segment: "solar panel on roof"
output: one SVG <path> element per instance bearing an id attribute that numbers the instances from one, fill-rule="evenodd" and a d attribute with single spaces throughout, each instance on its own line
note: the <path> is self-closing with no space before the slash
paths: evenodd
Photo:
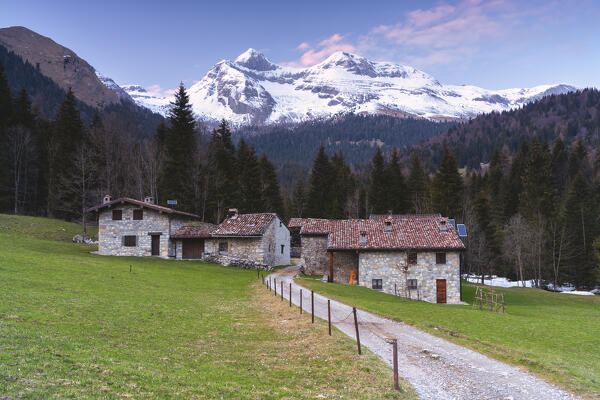
<path id="1" fill-rule="evenodd" d="M 456 229 L 455 219 L 449 219 L 449 221 L 453 228 L 453 229 L 457 230 Z"/>
<path id="2" fill-rule="evenodd" d="M 457 224 L 457 229 L 459 237 L 466 237 L 467 235 L 466 226 L 463 224 Z"/>

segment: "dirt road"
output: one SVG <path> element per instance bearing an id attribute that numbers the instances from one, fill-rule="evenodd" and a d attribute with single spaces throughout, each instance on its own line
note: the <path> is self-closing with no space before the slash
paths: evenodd
<path id="1" fill-rule="evenodd" d="M 388 365 L 392 366 L 392 346 L 385 341 L 389 338 L 398 338 L 399 374 L 411 383 L 421 398 L 438 400 L 449 399 L 517 399 L 531 400 L 574 399 L 572 395 L 518 368 L 495 360 L 476 352 L 421 331 L 404 323 L 383 318 L 359 309 L 358 314 L 360 343 L 382 358 Z M 292 282 L 292 302 L 298 306 L 300 302 L 300 289 L 303 288 L 303 310 L 311 311 L 310 290 L 297 285 L 293 279 L 298 271 L 294 269 L 285 269 L 270 275 L 270 279 L 277 278 L 277 288 L 280 293 L 280 281 L 284 282 L 284 297 L 289 300 L 289 283 Z M 351 307 L 331 299 L 332 325 L 355 340 L 355 329 Z M 327 320 L 327 298 L 315 293 L 315 316 Z"/>

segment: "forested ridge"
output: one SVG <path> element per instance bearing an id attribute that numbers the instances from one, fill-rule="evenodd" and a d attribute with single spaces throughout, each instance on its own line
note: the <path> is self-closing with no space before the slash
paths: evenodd
<path id="1" fill-rule="evenodd" d="M 437 149 L 423 145 L 414 147 L 385 145 L 367 146 L 370 162 L 351 162 L 342 149 L 320 145 L 312 154 L 289 143 L 286 151 L 300 152 L 311 161 L 306 173 L 295 175 L 283 191 L 274 162 L 259 149 L 254 139 L 267 140 L 262 136 L 245 136 L 237 140 L 225 120 L 210 132 L 195 121 L 185 88 L 180 86 L 168 118 L 146 135 L 130 135 L 116 116 L 96 112 L 89 123 L 82 118 L 81 105 L 70 91 L 62 96 L 55 117 L 49 118 L 37 109 L 25 88 L 13 92 L 0 66 L 0 212 L 50 216 L 71 220 L 81 220 L 87 207 L 97 204 L 105 194 L 138 198 L 151 194 L 162 205 L 169 199 L 178 200 L 177 208 L 199 214 L 206 221 L 219 223 L 228 207 L 236 207 L 242 212 L 275 212 L 284 217 L 365 218 L 372 213 L 438 213 L 466 224 L 469 231 L 464 271 L 534 280 L 539 286 L 569 282 L 579 287 L 591 287 L 598 283 L 598 259 L 600 251 L 600 162 L 594 144 L 597 127 L 598 109 L 593 109 L 598 92 L 589 91 L 557 96 L 544 106 L 533 106 L 534 115 L 543 115 L 539 107 L 576 107 L 562 120 L 557 116 L 543 118 L 567 130 L 556 137 L 547 130 L 547 136 L 532 133 L 524 122 L 537 120 L 517 112 L 480 117 L 486 122 L 475 120 L 451 128 Z M 464 169 L 459 154 L 467 154 L 449 139 L 474 126 L 487 126 L 493 121 L 500 125 L 498 135 L 491 134 L 491 143 L 498 136 L 511 136 L 499 116 L 519 121 L 519 145 L 495 145 L 488 162 L 482 169 L 479 163 L 485 160 L 485 146 L 475 168 Z M 339 124 L 362 126 L 370 122 L 396 125 L 408 129 L 413 123 L 423 127 L 422 121 L 351 116 Z M 413 139 L 431 134 L 432 130 L 415 128 Z M 475 151 L 471 144 L 485 139 L 481 134 L 462 146 Z M 318 129 L 326 133 L 325 124 Z M 362 137 L 374 135 L 371 130 Z M 341 128 L 332 138 L 343 133 Z"/>

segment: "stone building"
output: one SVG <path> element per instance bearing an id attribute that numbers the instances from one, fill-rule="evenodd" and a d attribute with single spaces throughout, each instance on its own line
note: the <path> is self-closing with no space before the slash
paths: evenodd
<path id="1" fill-rule="evenodd" d="M 239 214 L 236 209 L 231 209 L 226 219 L 211 233 L 211 237 L 205 241 L 205 260 L 228 265 L 235 265 L 250 268 L 269 269 L 274 266 L 290 265 L 290 232 L 277 215 L 273 213 Z"/>
<path id="2" fill-rule="evenodd" d="M 87 210 L 87 212 L 98 212 L 98 232 L 99 254 L 103 255 L 126 256 L 154 256 L 164 258 L 175 257 L 176 247 L 170 236 L 182 227 L 200 219 L 200 216 L 164 207 L 154 204 L 152 197 L 147 197 L 142 201 L 129 198 L 121 198 L 114 200 L 108 194 L 103 200 L 102 204 Z"/>
<path id="3" fill-rule="evenodd" d="M 353 283 L 399 296 L 440 303 L 460 303 L 460 253 L 465 247 L 450 221 L 438 215 L 399 215 L 382 218 L 377 217 L 368 219 L 317 221 L 306 220 L 293 222 L 301 225 L 302 257 L 307 274 L 328 275 L 330 281 L 341 283 Z"/>

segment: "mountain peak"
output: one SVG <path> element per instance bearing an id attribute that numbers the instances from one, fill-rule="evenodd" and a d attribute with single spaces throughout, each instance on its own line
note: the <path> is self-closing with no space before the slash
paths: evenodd
<path id="1" fill-rule="evenodd" d="M 261 71 L 268 71 L 277 69 L 277 65 L 274 64 L 267 59 L 263 54 L 252 48 L 250 48 L 236 58 L 234 62 L 237 64 L 252 70 Z"/>

